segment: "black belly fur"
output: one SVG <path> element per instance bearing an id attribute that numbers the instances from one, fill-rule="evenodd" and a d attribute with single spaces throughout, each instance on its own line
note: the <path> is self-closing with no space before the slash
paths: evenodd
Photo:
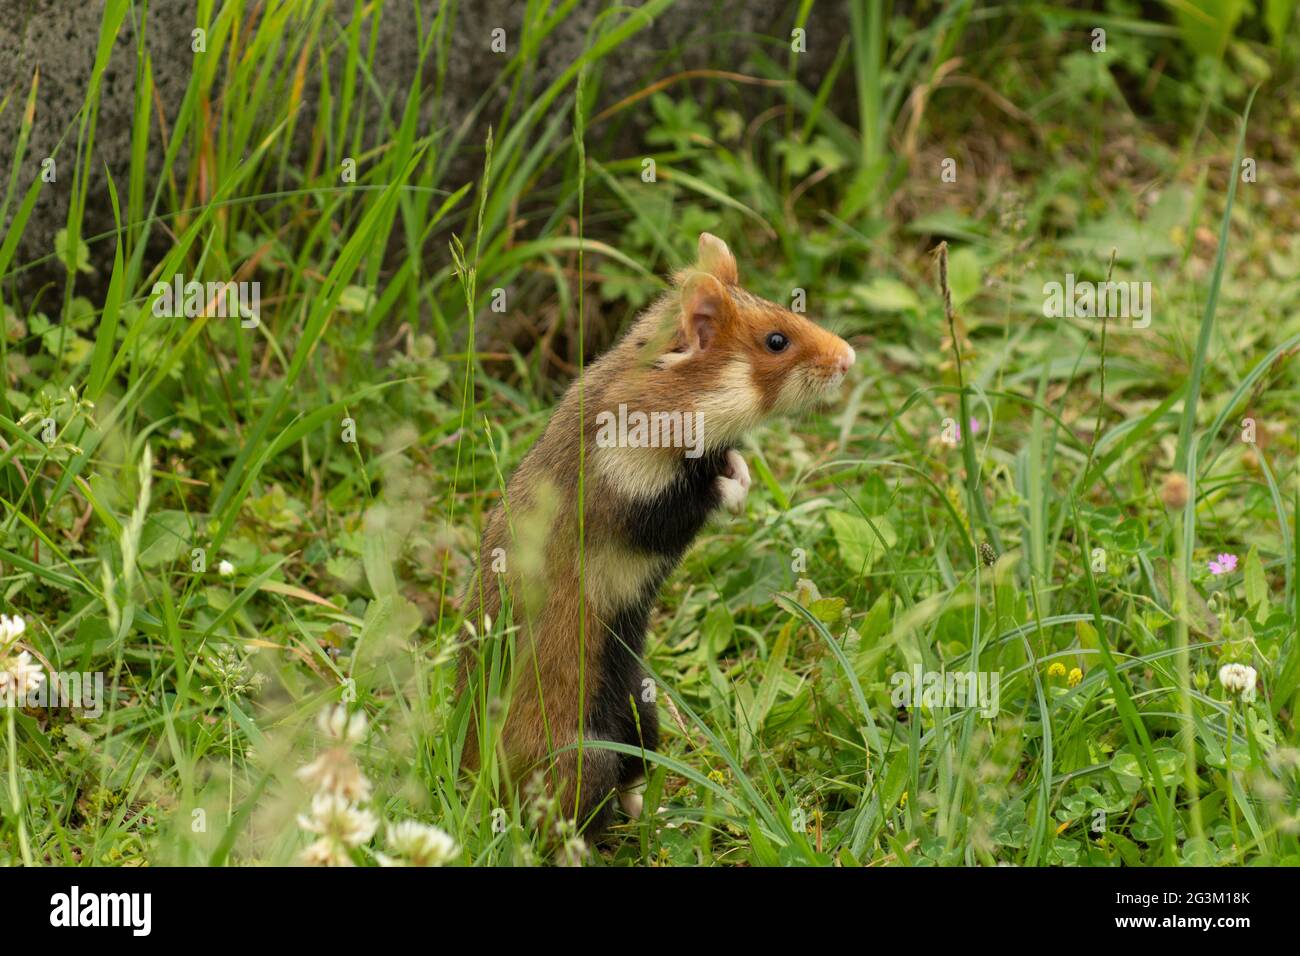
<path id="1" fill-rule="evenodd" d="M 588 724 L 593 735 L 652 750 L 657 749 L 658 735 L 652 693 L 650 701 L 644 700 L 647 676 L 640 661 L 650 612 L 657 590 L 656 581 L 652 590 L 648 586 L 645 598 L 619 612 L 612 621 L 608 622 L 602 671 Z"/>
<path id="2" fill-rule="evenodd" d="M 726 448 L 708 452 L 698 458 L 683 458 L 679 479 L 649 501 L 630 506 L 625 525 L 627 543 L 633 548 L 669 558 L 676 563 L 720 502 L 715 480 L 725 470 Z"/>
<path id="3" fill-rule="evenodd" d="M 654 751 L 658 745 L 658 726 L 653 694 L 647 694 L 645 671 L 641 664 L 649 617 L 664 578 L 672 570 L 720 502 L 715 480 L 725 469 L 726 449 L 709 452 L 697 459 L 684 458 L 680 479 L 649 502 L 639 504 L 628 513 L 624 527 L 625 543 L 631 548 L 668 559 L 661 573 L 647 583 L 635 600 L 618 611 L 606 624 L 605 651 L 599 685 L 587 723 L 590 734 Z M 637 758 L 623 757 L 621 781 L 626 783 L 640 775 L 643 763 Z"/>

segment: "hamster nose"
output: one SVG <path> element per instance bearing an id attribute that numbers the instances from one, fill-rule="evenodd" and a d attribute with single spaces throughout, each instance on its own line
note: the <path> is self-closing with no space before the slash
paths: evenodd
<path id="1" fill-rule="evenodd" d="M 839 356 L 836 362 L 836 369 L 842 374 L 846 374 L 851 369 L 855 362 L 856 356 L 854 350 L 850 347 L 846 345 L 844 350 Z"/>

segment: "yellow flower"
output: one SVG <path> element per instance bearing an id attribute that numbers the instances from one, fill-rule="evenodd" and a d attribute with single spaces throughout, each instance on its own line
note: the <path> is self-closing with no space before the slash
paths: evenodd
<path id="1" fill-rule="evenodd" d="M 727 782 L 727 778 L 724 772 L 720 770 L 713 770 L 707 775 L 707 779 L 720 785 L 725 786 Z"/>
<path id="2" fill-rule="evenodd" d="M 1061 677 L 1066 675 L 1066 670 L 1064 665 L 1058 661 L 1051 664 L 1048 669 L 1047 676 L 1051 678 Z"/>
<path id="3" fill-rule="evenodd" d="M 904 791 L 901 796 L 898 804 L 900 808 L 906 807 L 908 800 L 908 792 Z"/>
<path id="4" fill-rule="evenodd" d="M 1067 680 L 1069 687 L 1075 687 L 1080 683 L 1083 677 L 1083 673 L 1081 669 L 1077 667 L 1070 669 Z"/>

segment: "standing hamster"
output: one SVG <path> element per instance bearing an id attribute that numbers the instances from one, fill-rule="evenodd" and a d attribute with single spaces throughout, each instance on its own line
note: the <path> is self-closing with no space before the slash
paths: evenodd
<path id="1" fill-rule="evenodd" d="M 848 343 L 799 315 L 741 289 L 734 257 L 723 241 L 706 232 L 699 237 L 697 262 L 673 276 L 672 288 L 647 309 L 620 340 L 569 387 L 543 434 L 510 478 L 503 500 L 487 520 L 479 552 L 479 571 L 466 592 L 467 618 L 481 636 L 487 618 L 514 647 L 503 678 L 505 706 L 487 700 L 485 637 L 468 643 L 461 654 L 460 687 L 474 689 L 470 732 L 462 761 L 469 770 L 480 766 L 482 739 L 497 741 L 514 780 L 540 769 L 563 810 L 596 834 L 608 824 L 611 792 L 620 791 L 625 810 L 639 816 L 641 798 L 631 789 L 643 779 L 644 760 L 596 746 L 591 741 L 612 741 L 653 752 L 659 744 L 657 715 L 641 660 L 649 617 L 661 586 L 711 514 L 721 508 L 742 511 L 751 479 L 736 444 L 769 415 L 801 411 L 833 398 L 856 356 Z M 584 463 L 579 522 L 579 462 Z"/>

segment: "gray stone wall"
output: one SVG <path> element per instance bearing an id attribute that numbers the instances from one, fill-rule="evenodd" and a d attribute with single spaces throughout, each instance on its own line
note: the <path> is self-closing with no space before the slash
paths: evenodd
<path id="1" fill-rule="evenodd" d="M 46 158 L 63 139 L 57 162 L 57 182 L 44 187 L 10 269 L 53 253 L 55 233 L 65 225 L 75 162 L 78 118 L 90 77 L 106 0 L 0 0 L 0 98 L 10 97 L 0 117 L 1 182 L 7 183 L 19 126 L 34 73 L 40 70 L 35 121 L 9 215 Z M 606 62 L 602 73 L 601 106 L 610 104 L 651 82 L 686 68 L 740 69 L 749 50 L 761 47 L 781 62 L 789 48 L 762 41 L 764 35 L 788 41 L 796 2 L 757 3 L 680 0 Z M 89 237 L 112 229 L 112 214 L 102 170 L 110 169 L 124 203 L 129 165 L 139 23 L 128 14 L 104 77 L 84 234 Z M 428 96 L 422 128 L 458 124 L 495 80 L 500 66 L 485 52 L 492 27 L 504 26 L 509 37 L 518 37 L 523 6 L 518 0 L 474 0 L 459 5 L 442 103 Z M 189 41 L 197 6 L 185 0 L 139 0 L 135 13 L 146 18 L 144 34 L 153 65 L 157 104 L 170 126 L 184 95 L 195 60 Z M 410 0 L 391 0 L 383 6 L 375 80 L 400 106 L 418 63 L 416 12 Z M 582 51 L 594 19 L 608 7 L 599 0 L 582 0 L 544 44 L 531 68 L 539 90 L 565 70 Z M 847 31 L 847 8 L 839 1 L 819 4 L 809 24 L 809 51 L 801 66 L 806 82 L 817 82 Z M 17 285 L 25 292 L 62 278 L 62 268 L 53 262 L 23 272 Z M 111 261 L 112 242 L 94 243 L 91 258 L 102 277 Z M 152 174 L 162 165 L 163 151 L 155 115 L 149 157 Z M 452 172 L 454 183 L 475 175 L 478 159 L 467 156 L 468 162 Z M 321 0 L 335 3 L 339 22 L 346 22 L 353 10 L 352 0 Z M 436 12 L 435 0 L 420 0 L 426 24 Z M 298 122 L 300 134 L 310 128 L 310 116 Z M 635 114 L 626 135 L 636 137 Z M 371 97 L 368 110 L 377 118 L 378 108 Z M 484 112 L 485 119 L 494 116 L 495 101 Z M 426 63 L 427 82 L 433 84 L 433 69 Z"/>

